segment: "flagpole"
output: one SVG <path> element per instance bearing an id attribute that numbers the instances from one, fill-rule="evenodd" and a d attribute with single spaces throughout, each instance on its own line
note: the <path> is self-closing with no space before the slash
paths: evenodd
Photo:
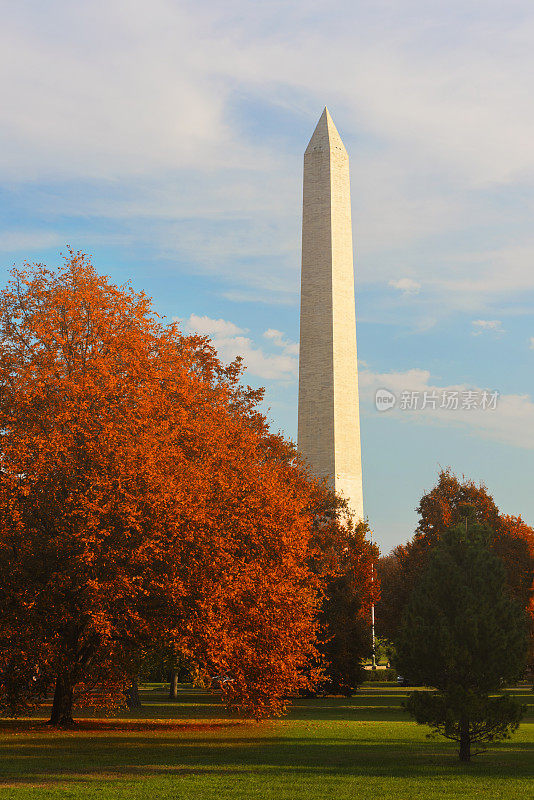
<path id="1" fill-rule="evenodd" d="M 372 650 L 372 670 L 376 670 L 377 667 L 376 662 L 375 631 L 375 612 L 374 595 L 374 591 L 372 591 L 371 617 Z M 372 561 L 371 568 L 371 578 L 372 590 L 374 589 L 374 561 Z M 371 529 L 371 544 L 374 545 L 373 536 L 373 532 Z"/>

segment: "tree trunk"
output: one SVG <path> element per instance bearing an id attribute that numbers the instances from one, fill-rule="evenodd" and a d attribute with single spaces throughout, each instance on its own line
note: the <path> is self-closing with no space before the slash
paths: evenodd
<path id="1" fill-rule="evenodd" d="M 462 716 L 460 720 L 460 744 L 459 757 L 461 761 L 469 762 L 471 757 L 471 740 L 469 728 L 469 717 Z"/>
<path id="2" fill-rule="evenodd" d="M 73 711 L 73 684 L 71 675 L 66 671 L 57 675 L 51 715 L 49 723 L 53 725 L 66 726 L 74 724 L 72 713 Z"/>
<path id="3" fill-rule="evenodd" d="M 170 684 L 169 695 L 169 699 L 176 700 L 178 697 L 178 684 L 179 672 L 177 666 L 171 670 Z"/>
<path id="4" fill-rule="evenodd" d="M 132 683 L 126 694 L 126 698 L 128 709 L 131 710 L 140 709 L 142 706 L 140 697 L 139 692 L 138 684 L 138 680 L 136 677 L 132 682 Z"/>

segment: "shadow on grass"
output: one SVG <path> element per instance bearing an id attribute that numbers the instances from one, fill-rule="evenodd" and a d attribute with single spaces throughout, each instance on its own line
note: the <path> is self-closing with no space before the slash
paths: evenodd
<path id="1" fill-rule="evenodd" d="M 409 720 L 402 706 L 411 690 L 397 687 L 363 686 L 352 698 L 334 697 L 321 697 L 310 699 L 294 698 L 289 701 L 289 710 L 286 719 L 293 721 L 335 721 L 396 722 Z M 185 721 L 190 720 L 204 724 L 206 720 L 228 721 L 244 719 L 238 714 L 228 711 L 218 696 L 199 689 L 183 686 L 176 701 L 169 700 L 167 692 L 161 689 L 145 689 L 141 691 L 142 707 L 136 710 L 123 710 L 110 717 L 102 713 L 84 709 L 80 711 L 80 716 L 99 719 L 152 721 L 166 722 L 171 726 L 176 720 Z M 519 688 L 511 692 L 519 701 L 528 707 L 523 721 L 534 721 L 534 693 L 528 688 Z M 47 719 L 50 713 L 50 707 L 44 706 L 34 719 Z"/>
<path id="2" fill-rule="evenodd" d="M 311 699 L 297 698 L 290 699 L 287 719 L 294 721 L 361 721 L 393 722 L 407 720 L 408 716 L 402 707 L 402 703 L 406 700 L 411 689 L 363 687 L 352 698 L 336 697 L 320 697 Z M 142 693 L 143 706 L 137 713 L 127 712 L 121 716 L 158 717 L 181 719 L 239 719 L 239 715 L 227 711 L 218 696 L 201 691 L 182 690 L 177 701 L 170 701 L 163 692 L 147 691 Z M 525 721 L 534 720 L 534 695 L 530 690 L 514 690 L 513 694 L 522 703 L 528 706 Z"/>
<path id="3" fill-rule="evenodd" d="M 459 764 L 454 745 L 440 739 L 425 741 L 422 730 L 409 721 L 400 705 L 407 695 L 406 689 L 365 688 L 349 699 L 334 697 L 294 700 L 288 717 L 281 724 L 268 722 L 258 725 L 229 714 L 217 696 L 183 687 L 176 702 L 169 701 L 164 691 L 143 690 L 143 707 L 136 713 L 127 711 L 121 716 L 103 720 L 99 714 L 83 719 L 73 730 L 61 731 L 48 727 L 43 717 L 26 720 L 0 722 L 0 787 L 21 785 L 34 787 L 92 781 L 117 781 L 193 775 L 217 776 L 253 774 L 268 782 L 275 775 L 305 777 L 312 783 L 334 776 L 373 778 L 409 778 L 429 781 L 466 774 L 485 778 L 531 780 L 534 776 L 534 743 L 518 737 L 496 746 L 467 766 Z M 529 716 L 532 720 L 534 695 L 528 689 L 513 691 L 517 698 L 530 705 Z"/>
<path id="4" fill-rule="evenodd" d="M 466 769 L 472 774 L 488 777 L 528 779 L 534 777 L 534 743 L 512 741 L 498 746 L 466 766 L 459 764 L 453 747 L 440 741 L 424 742 L 392 737 L 382 742 L 369 738 L 338 737 L 334 739 L 291 737 L 222 736 L 184 739 L 177 737 L 160 736 L 151 738 L 135 735 L 94 739 L 83 734 L 73 738 L 56 738 L 50 752 L 50 740 L 40 736 L 27 738 L 0 748 L 0 783 L 30 783 L 36 785 L 49 782 L 87 780 L 107 780 L 183 774 L 249 773 L 271 775 L 275 772 L 290 772 L 318 777 L 335 775 L 401 778 L 419 778 L 448 777 Z"/>
<path id="5" fill-rule="evenodd" d="M 37 732 L 44 734 L 69 733 L 74 736 L 88 732 L 105 735 L 111 732 L 127 733 L 132 732 L 158 732 L 162 731 L 183 732 L 191 732 L 222 729 L 248 724 L 246 720 L 228 720 L 199 722 L 159 719 L 144 720 L 80 718 L 72 724 L 64 727 L 51 727 L 45 720 L 23 720 L 9 719 L 0 721 L 0 734 L 22 734 Z"/>

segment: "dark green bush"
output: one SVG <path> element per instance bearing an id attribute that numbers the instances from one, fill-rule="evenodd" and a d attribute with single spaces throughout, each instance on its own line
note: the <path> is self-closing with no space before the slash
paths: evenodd
<path id="1" fill-rule="evenodd" d="M 391 668 L 385 668 L 387 669 L 365 670 L 364 677 L 364 682 L 395 682 L 397 679 L 397 674 L 395 669 Z"/>

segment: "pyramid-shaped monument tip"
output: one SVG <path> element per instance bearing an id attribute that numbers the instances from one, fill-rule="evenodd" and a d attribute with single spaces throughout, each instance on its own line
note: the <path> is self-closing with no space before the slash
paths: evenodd
<path id="1" fill-rule="evenodd" d="M 341 149 L 346 152 L 343 143 L 327 107 L 325 106 L 304 154 L 314 151 L 322 151 L 335 149 Z"/>

